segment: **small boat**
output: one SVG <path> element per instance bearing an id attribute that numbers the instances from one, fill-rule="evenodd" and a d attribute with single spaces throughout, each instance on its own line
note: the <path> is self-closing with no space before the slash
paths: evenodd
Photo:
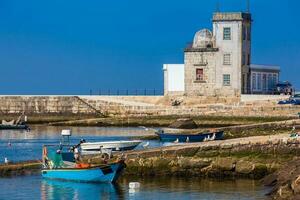
<path id="1" fill-rule="evenodd" d="M 185 133 L 184 134 L 178 133 L 167 133 L 163 130 L 159 130 L 161 131 L 157 131 L 156 133 L 159 137 L 161 141 L 168 142 L 176 142 L 174 143 L 183 142 L 199 142 L 215 140 L 219 140 L 223 139 L 224 135 L 224 131 L 213 131 L 213 132 L 189 134 Z"/>
<path id="2" fill-rule="evenodd" d="M 29 126 L 25 124 L 0 124 L 0 130 L 30 130 Z"/>
<path id="3" fill-rule="evenodd" d="M 3 120 L 2 119 L 2 123 L 0 125 L 0 130 L 10 130 L 14 129 L 27 130 L 29 131 L 30 129 L 28 125 L 26 125 L 27 120 L 27 116 L 23 114 L 21 115 L 20 115 L 16 121 L 14 120 L 9 121 Z"/>
<path id="4" fill-rule="evenodd" d="M 94 166 L 86 163 L 82 163 L 75 159 L 74 152 L 69 151 L 65 152 L 62 151 L 66 146 L 68 150 L 71 145 L 43 145 L 43 163 L 42 176 L 43 178 L 63 180 L 71 181 L 84 182 L 108 182 L 112 183 L 116 182 L 120 174 L 124 170 L 125 166 L 124 160 L 120 160 L 112 163 L 107 164 L 95 165 Z"/>
<path id="5" fill-rule="evenodd" d="M 120 151 L 131 150 L 137 147 L 143 141 L 139 140 L 131 140 L 127 141 L 114 141 L 96 142 L 85 142 L 80 144 L 81 150 L 83 153 L 88 152 L 98 152 L 102 150 L 100 149 L 108 149 L 114 151 Z"/>
<path id="6" fill-rule="evenodd" d="M 109 164 L 103 165 L 90 167 L 82 168 L 65 168 L 43 169 L 42 172 L 42 176 L 45 178 L 55 179 L 66 180 L 82 182 L 109 182 L 113 183 L 116 182 L 120 174 L 124 168 L 125 164 L 120 162 Z"/>

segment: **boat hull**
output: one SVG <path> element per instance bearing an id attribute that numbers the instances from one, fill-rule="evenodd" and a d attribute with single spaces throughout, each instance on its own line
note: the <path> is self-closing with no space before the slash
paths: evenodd
<path id="1" fill-rule="evenodd" d="M 91 151 L 95 152 L 96 151 L 100 151 L 100 147 L 103 149 L 110 149 L 113 151 L 120 151 L 131 150 L 137 147 L 142 141 L 136 140 L 134 141 L 130 141 L 106 142 L 96 142 L 82 143 L 81 146 L 82 151 Z"/>
<path id="2" fill-rule="evenodd" d="M 212 138 L 214 134 L 215 135 L 215 139 L 213 140 L 219 140 L 223 139 L 224 135 L 224 132 L 222 131 L 217 131 L 219 132 L 214 132 L 199 134 L 179 134 L 161 133 L 156 133 L 159 137 L 161 141 L 168 142 L 172 142 L 176 141 L 181 142 L 201 142 L 205 140 L 205 138 Z"/>
<path id="3" fill-rule="evenodd" d="M 42 170 L 42 174 L 43 178 L 64 180 L 82 182 L 112 182 L 110 183 L 116 182 L 125 165 L 124 163 L 116 163 L 109 165 L 100 167 L 86 168 L 87 169 L 74 168 L 70 169 L 66 168 L 50 169 L 46 169 Z"/>
<path id="4" fill-rule="evenodd" d="M 13 130 L 17 129 L 22 130 L 26 130 L 30 128 L 26 125 L 8 125 L 0 124 L 0 130 Z"/>

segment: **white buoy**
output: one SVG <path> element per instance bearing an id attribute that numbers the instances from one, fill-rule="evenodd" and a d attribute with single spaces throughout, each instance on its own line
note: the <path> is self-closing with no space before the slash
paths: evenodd
<path id="1" fill-rule="evenodd" d="M 8 160 L 6 156 L 4 159 L 4 163 L 7 164 L 10 162 Z"/>
<path id="2" fill-rule="evenodd" d="M 179 138 L 178 138 L 173 142 L 175 143 L 179 143 Z"/>
<path id="3" fill-rule="evenodd" d="M 140 183 L 138 182 L 130 182 L 129 184 L 129 188 L 132 189 L 136 189 L 140 188 Z"/>

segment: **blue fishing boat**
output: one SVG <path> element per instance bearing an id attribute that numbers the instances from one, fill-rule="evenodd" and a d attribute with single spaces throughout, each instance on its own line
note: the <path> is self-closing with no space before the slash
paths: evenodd
<path id="1" fill-rule="evenodd" d="M 161 131 L 157 131 L 156 133 L 159 137 L 161 141 L 166 142 L 201 142 L 206 141 L 219 140 L 223 139 L 224 135 L 224 131 L 216 131 L 204 133 L 187 134 L 175 133 L 168 133 L 163 130 L 159 130 Z"/>
<path id="2" fill-rule="evenodd" d="M 42 172 L 42 176 L 45 178 L 55 179 L 66 180 L 82 182 L 109 182 L 113 183 L 116 182 L 120 174 L 124 167 L 124 163 L 112 163 L 114 164 L 109 164 L 100 166 L 96 166 L 84 168 L 65 168 L 47 169 L 43 169 Z"/>
<path id="3" fill-rule="evenodd" d="M 64 152 L 63 148 L 67 147 L 67 145 L 60 145 L 57 149 L 57 145 L 44 145 L 43 150 L 43 162 L 42 177 L 44 178 L 64 180 L 82 182 L 109 182 L 113 183 L 116 182 L 119 176 L 125 167 L 124 160 L 120 160 L 116 162 L 107 164 L 103 164 L 94 166 L 86 163 L 82 163 L 76 159 L 75 152 L 70 151 L 71 148 L 67 148 L 69 151 Z"/>

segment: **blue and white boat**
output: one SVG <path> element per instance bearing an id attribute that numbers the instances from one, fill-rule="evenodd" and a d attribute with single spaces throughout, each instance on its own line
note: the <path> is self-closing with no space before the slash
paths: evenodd
<path id="1" fill-rule="evenodd" d="M 96 166 L 84 168 L 63 168 L 47 169 L 43 169 L 42 172 L 42 176 L 45 178 L 54 179 L 65 180 L 83 182 L 109 182 L 113 183 L 116 182 L 120 174 L 124 167 L 124 163 L 112 163 L 114 164 L 109 164 L 100 166 Z"/>
<path id="2" fill-rule="evenodd" d="M 67 147 L 71 147 L 66 145 L 59 145 L 59 149 L 56 145 L 44 145 L 43 150 L 43 162 L 42 177 L 44 178 L 64 180 L 82 182 L 108 182 L 115 183 L 125 167 L 124 160 L 108 164 L 103 164 L 95 166 L 77 161 L 75 161 L 74 153 L 70 151 L 64 152 L 62 148 Z"/>
<path id="3" fill-rule="evenodd" d="M 159 137 L 161 141 L 166 142 L 177 142 L 175 143 L 182 142 L 201 142 L 206 141 L 219 140 L 223 139 L 224 135 L 224 131 L 215 131 L 203 133 L 180 133 L 172 133 L 172 131 L 168 132 L 167 131 L 172 129 L 169 129 L 165 130 L 160 130 L 155 133 L 159 136 Z"/>

